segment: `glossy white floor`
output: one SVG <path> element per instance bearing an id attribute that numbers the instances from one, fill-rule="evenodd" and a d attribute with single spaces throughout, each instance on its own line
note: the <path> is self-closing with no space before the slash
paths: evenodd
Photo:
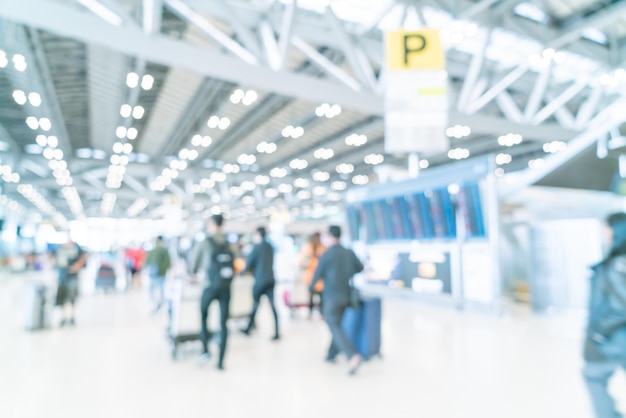
<path id="1" fill-rule="evenodd" d="M 282 323 L 283 341 L 270 343 L 271 330 L 268 310 L 261 309 L 259 331 L 250 339 L 232 332 L 225 372 L 219 372 L 211 365 L 201 368 L 196 365 L 195 351 L 178 362 L 171 361 L 164 335 L 165 316 L 150 316 L 146 295 L 142 292 L 86 295 L 81 299 L 77 327 L 30 333 L 24 331 L 22 297 L 25 277 L 0 273 L 0 418 L 48 417 L 80 418 L 141 417 L 244 417 L 256 415 L 282 417 L 468 417 L 495 418 L 590 417 L 589 404 L 580 375 L 580 321 L 573 318 L 555 317 L 534 317 L 521 313 L 496 317 L 473 313 L 464 313 L 394 300 L 384 302 L 383 345 L 384 360 L 376 359 L 365 364 L 355 378 L 346 376 L 345 364 L 329 365 L 322 362 L 329 334 L 321 321 L 291 320 L 284 314 Z M 614 383 L 615 391 L 625 395 L 623 376 L 618 376 Z"/>

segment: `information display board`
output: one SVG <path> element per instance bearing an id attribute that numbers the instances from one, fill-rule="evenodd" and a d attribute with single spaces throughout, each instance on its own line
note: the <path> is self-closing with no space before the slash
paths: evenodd
<path id="1" fill-rule="evenodd" d="M 371 201 L 360 202 L 348 205 L 347 212 L 350 233 L 353 240 L 359 240 L 364 225 L 365 242 L 371 243 L 379 241 L 408 240 L 456 239 L 457 230 L 455 208 L 461 213 L 464 220 L 465 236 L 472 238 L 482 238 L 486 236 L 483 206 L 479 182 L 469 182 L 462 185 L 457 193 L 451 194 L 447 188 L 430 189 L 414 193 Z"/>

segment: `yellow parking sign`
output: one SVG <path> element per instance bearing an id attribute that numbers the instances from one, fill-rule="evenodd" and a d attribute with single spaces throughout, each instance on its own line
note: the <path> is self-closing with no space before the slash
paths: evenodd
<path id="1" fill-rule="evenodd" d="M 441 70 L 445 68 L 445 54 L 440 40 L 439 31 L 432 29 L 423 29 L 418 31 L 406 31 L 402 30 L 386 32 L 386 43 L 387 65 L 388 70 L 394 71 L 409 70 Z"/>

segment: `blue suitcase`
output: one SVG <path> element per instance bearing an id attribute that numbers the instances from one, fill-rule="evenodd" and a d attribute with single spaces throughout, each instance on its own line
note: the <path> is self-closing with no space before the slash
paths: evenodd
<path id="1" fill-rule="evenodd" d="M 346 310 L 342 319 L 342 328 L 350 340 L 354 343 L 357 350 L 365 361 L 376 355 L 380 355 L 381 339 L 381 298 L 363 298 L 362 309 L 355 309 L 350 307 Z"/>

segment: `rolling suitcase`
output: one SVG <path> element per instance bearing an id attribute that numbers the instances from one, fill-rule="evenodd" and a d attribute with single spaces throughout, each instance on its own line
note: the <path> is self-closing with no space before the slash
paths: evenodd
<path id="1" fill-rule="evenodd" d="M 354 344 L 357 350 L 365 361 L 376 355 L 381 355 L 380 351 L 381 345 L 381 315 L 382 311 L 380 298 L 363 298 L 361 309 L 355 309 L 350 307 L 346 310 L 342 319 L 342 328 L 349 338 Z"/>
<path id="2" fill-rule="evenodd" d="M 106 292 L 116 289 L 116 275 L 113 267 L 105 264 L 100 266 L 97 273 L 95 285 L 97 289 L 102 289 Z"/>
<path id="3" fill-rule="evenodd" d="M 27 288 L 26 301 L 25 305 L 27 310 L 26 313 L 26 329 L 29 331 L 43 330 L 46 326 L 47 319 L 46 310 L 46 297 L 47 289 L 44 285 L 34 284 Z"/>
<path id="4" fill-rule="evenodd" d="M 203 286 L 199 283 L 185 283 L 182 279 L 178 279 L 172 284 L 170 297 L 168 301 L 168 315 L 169 319 L 168 328 L 168 336 L 170 343 L 172 358 L 177 359 L 179 346 L 183 343 L 200 340 L 200 301 L 203 290 Z"/>

